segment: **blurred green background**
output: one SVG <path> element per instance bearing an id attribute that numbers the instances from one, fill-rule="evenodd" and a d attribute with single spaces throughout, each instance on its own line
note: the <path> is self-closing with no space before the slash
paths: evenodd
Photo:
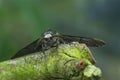
<path id="1" fill-rule="evenodd" d="M 93 37 L 97 38 L 102 39 L 107 42 L 106 46 L 97 48 L 90 48 L 97 61 L 96 65 L 100 67 L 101 68 L 103 72 L 103 76 L 104 80 L 120 80 L 120 57 L 119 59 L 120 53 L 119 51 L 120 47 L 120 41 L 119 43 L 120 36 L 119 38 L 120 32 L 120 1 L 118 0 L 0 0 L 0 61 L 8 60 L 14 54 L 19 50 L 31 42 L 40 37 L 41 33 L 48 28 L 50 28 L 56 30 L 61 33 L 80 36 Z"/>

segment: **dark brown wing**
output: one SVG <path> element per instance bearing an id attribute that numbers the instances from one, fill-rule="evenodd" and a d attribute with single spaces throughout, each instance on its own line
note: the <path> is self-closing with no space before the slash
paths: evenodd
<path id="1" fill-rule="evenodd" d="M 38 39 L 34 41 L 19 51 L 10 59 L 12 59 L 20 57 L 33 53 L 40 51 L 41 47 L 42 47 L 39 41 L 39 47 L 38 44 L 39 39 Z"/>
<path id="2" fill-rule="evenodd" d="M 93 38 L 82 37 L 76 36 L 67 35 L 61 34 L 60 37 L 65 41 L 69 43 L 74 41 L 78 41 L 77 42 L 86 44 L 88 46 L 93 47 L 97 47 L 105 45 L 105 42 L 101 40 Z"/>

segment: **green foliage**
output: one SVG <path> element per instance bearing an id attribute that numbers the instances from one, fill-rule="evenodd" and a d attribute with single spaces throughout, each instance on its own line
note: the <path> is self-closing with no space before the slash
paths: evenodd
<path id="1" fill-rule="evenodd" d="M 8 59 L 21 48 L 25 45 L 32 41 L 33 40 L 37 38 L 39 38 L 40 34 L 47 28 L 53 28 L 49 26 L 53 25 L 52 24 L 46 20 L 46 16 L 44 16 L 43 9 L 39 2 L 30 0 L 9 0 L 1 0 L 0 3 L 0 40 L 0 61 Z"/>

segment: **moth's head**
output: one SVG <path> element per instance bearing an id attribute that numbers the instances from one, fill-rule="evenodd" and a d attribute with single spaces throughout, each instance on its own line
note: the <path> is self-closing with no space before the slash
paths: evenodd
<path id="1" fill-rule="evenodd" d="M 53 30 L 49 29 L 43 33 L 43 38 L 47 38 L 45 39 L 53 37 L 56 33 L 57 35 L 57 32 Z"/>

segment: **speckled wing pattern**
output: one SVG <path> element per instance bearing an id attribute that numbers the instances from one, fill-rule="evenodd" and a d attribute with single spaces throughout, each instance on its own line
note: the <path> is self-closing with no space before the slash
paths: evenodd
<path id="1" fill-rule="evenodd" d="M 34 41 L 28 45 L 17 52 L 11 59 L 17 58 L 23 56 L 33 53 L 40 51 L 42 46 L 41 44 L 37 45 L 37 44 L 39 40 L 40 39 L 38 39 Z"/>
<path id="2" fill-rule="evenodd" d="M 76 41 L 77 42 L 85 44 L 90 47 L 97 47 L 105 45 L 105 42 L 101 40 L 93 38 L 82 37 L 76 36 L 66 35 L 62 34 L 60 37 L 65 41 L 69 43 L 72 42 Z"/>

